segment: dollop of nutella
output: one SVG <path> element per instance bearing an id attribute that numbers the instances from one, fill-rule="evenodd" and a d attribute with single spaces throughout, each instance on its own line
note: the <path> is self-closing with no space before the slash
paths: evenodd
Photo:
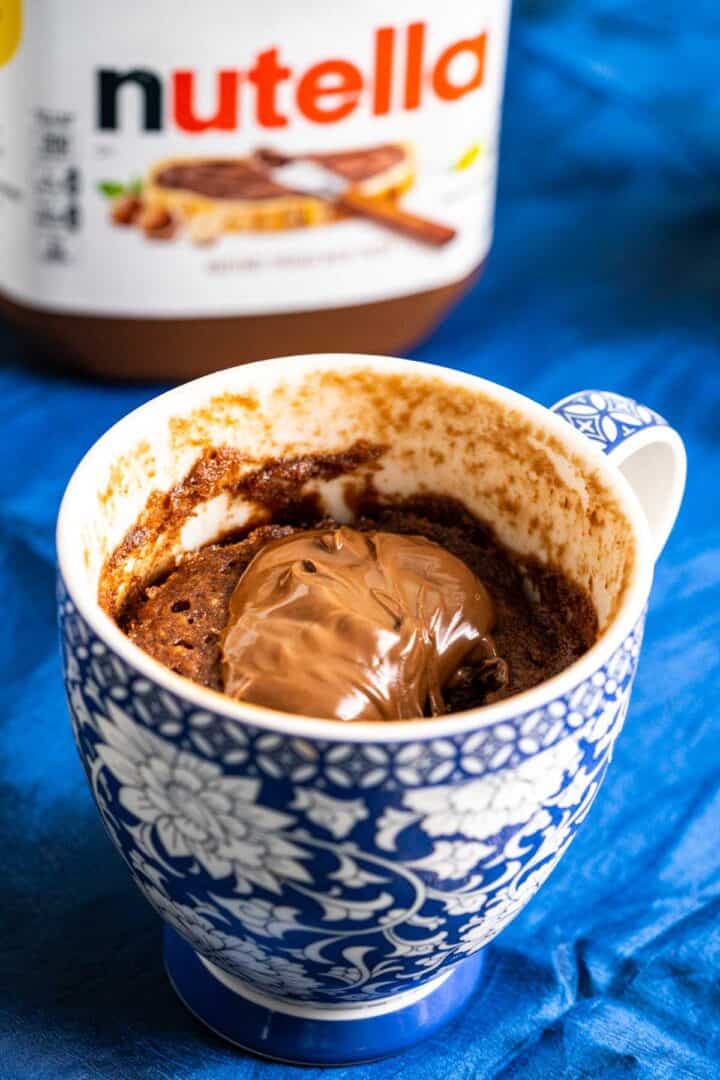
<path id="1" fill-rule="evenodd" d="M 345 721 L 390 721 L 445 713 L 443 689 L 472 665 L 500 665 L 490 633 L 494 620 L 493 602 L 486 588 L 460 559 L 424 537 L 375 531 L 363 532 L 344 526 L 334 530 L 313 529 L 271 542 L 252 559 L 232 594 L 221 650 L 225 692 L 234 698 L 289 712 Z"/>

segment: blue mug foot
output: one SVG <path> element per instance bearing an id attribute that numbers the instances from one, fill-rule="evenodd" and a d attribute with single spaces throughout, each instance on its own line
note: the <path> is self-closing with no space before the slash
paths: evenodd
<path id="1" fill-rule="evenodd" d="M 425 986 L 401 993 L 390 999 L 345 1007 L 322 1004 L 290 1003 L 274 999 L 206 962 L 173 930 L 166 926 L 164 930 L 164 956 L 167 973 L 180 999 L 197 1018 L 217 1034 L 239 1047 L 264 1057 L 293 1064 L 314 1065 L 338 1065 L 365 1062 L 397 1053 L 428 1037 L 453 1018 L 474 991 L 484 962 L 484 951 L 479 952 Z"/>

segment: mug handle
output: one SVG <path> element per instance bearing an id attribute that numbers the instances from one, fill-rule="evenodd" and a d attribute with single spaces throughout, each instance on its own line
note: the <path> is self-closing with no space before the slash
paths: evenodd
<path id="1" fill-rule="evenodd" d="M 654 546 L 655 560 L 660 555 L 676 519 L 684 492 L 686 476 L 686 451 L 680 435 L 654 410 L 627 397 L 606 391 L 584 390 L 573 394 L 556 403 L 551 410 L 588 438 L 614 462 L 631 486 L 646 516 Z"/>

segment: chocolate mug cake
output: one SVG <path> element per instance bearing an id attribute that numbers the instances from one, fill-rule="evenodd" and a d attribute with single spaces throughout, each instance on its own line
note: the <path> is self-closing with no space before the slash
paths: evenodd
<path id="1" fill-rule="evenodd" d="M 459 501 L 435 495 L 384 504 L 366 490 L 351 527 L 328 517 L 307 498 L 298 503 L 297 478 L 323 466 L 321 462 L 278 461 L 263 466 L 263 483 L 271 494 L 271 520 L 186 553 L 159 579 L 133 590 L 116 619 L 131 640 L 176 673 L 235 698 L 279 710 L 329 719 L 388 721 L 440 715 L 491 703 L 532 687 L 562 671 L 589 648 L 597 636 L 597 617 L 590 598 L 558 571 L 513 556 Z"/>

